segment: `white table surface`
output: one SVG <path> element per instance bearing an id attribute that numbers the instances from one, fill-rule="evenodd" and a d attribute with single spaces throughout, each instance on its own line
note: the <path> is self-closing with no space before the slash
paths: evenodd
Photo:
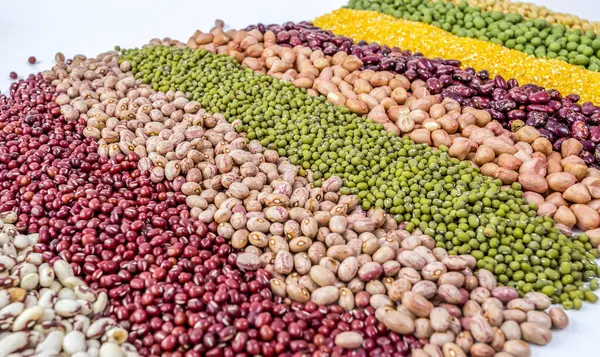
<path id="1" fill-rule="evenodd" d="M 287 21 L 311 20 L 345 4 L 346 0 L 236 0 L 195 0 L 191 1 L 171 0 L 164 1 L 150 0 L 141 1 L 109 0 L 94 2 L 67 0 L 57 2 L 44 0 L 0 0 L 0 91 L 6 92 L 10 83 L 9 72 L 16 71 L 22 78 L 33 72 L 45 70 L 53 65 L 55 52 L 61 51 L 68 57 L 79 53 L 93 55 L 112 48 L 116 45 L 127 47 L 141 46 L 154 37 L 171 37 L 185 42 L 196 29 L 209 30 L 217 17 L 233 28 L 240 28 L 260 22 L 267 23 L 281 23 Z M 571 320 L 570 326 L 564 331 L 555 331 L 551 344 L 542 348 L 534 348 L 534 357 L 595 357 L 600 355 L 597 341 L 600 337 L 600 302 L 596 305 L 585 304 L 581 311 L 572 311 L 568 313 Z M 544 5 L 556 11 L 571 13 L 600 22 L 600 0 L 529 0 L 534 3 Z M 32 66 L 27 62 L 28 56 L 36 56 L 38 63 Z"/>

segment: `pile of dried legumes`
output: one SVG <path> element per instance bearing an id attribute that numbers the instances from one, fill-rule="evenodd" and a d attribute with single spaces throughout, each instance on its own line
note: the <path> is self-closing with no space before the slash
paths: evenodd
<path id="1" fill-rule="evenodd" d="M 305 88 L 313 95 L 323 94 L 333 105 L 344 105 L 354 113 L 363 114 L 398 135 L 408 134 L 413 141 L 438 147 L 446 146 L 450 155 L 462 160 L 467 159 L 477 164 L 483 174 L 500 179 L 506 186 L 518 181 L 523 186 L 527 202 L 538 204 L 538 215 L 554 217 L 563 232 L 569 235 L 574 227 L 587 231 L 589 236 L 598 242 L 600 231 L 599 199 L 600 171 L 586 166 L 594 163 L 594 158 L 585 147 L 594 147 L 595 143 L 566 137 L 553 144 L 544 134 L 544 129 L 538 130 L 532 126 L 513 127 L 514 132 L 508 131 L 492 119 L 490 112 L 468 103 L 457 102 L 445 92 L 438 96 L 428 83 L 418 79 L 409 80 L 411 75 L 394 74 L 391 70 L 364 69 L 364 61 L 352 53 L 359 53 L 361 47 L 341 38 L 340 51 L 332 50 L 333 43 L 326 44 L 312 43 L 311 36 L 322 36 L 326 39 L 331 35 L 305 24 L 288 24 L 281 26 L 259 27 L 246 31 L 229 30 L 227 34 L 217 25 L 208 33 L 197 32 L 188 40 L 188 45 L 236 57 L 238 61 L 260 73 L 265 73 L 293 83 L 296 87 Z M 511 91 L 534 103 L 550 100 L 551 94 L 542 90 L 533 93 L 527 98 L 526 87 L 522 92 Z M 517 110 L 526 118 L 548 117 L 544 112 Z M 498 105 L 511 104 L 501 100 Z M 428 59 L 416 59 L 418 64 Z M 379 46 L 371 48 L 378 51 Z"/>
<path id="2" fill-rule="evenodd" d="M 460 61 L 427 58 L 401 49 L 353 41 L 305 23 L 249 27 L 245 30 L 226 30 L 219 19 L 208 33 L 196 32 L 186 44 L 171 39 L 153 40 L 141 49 L 110 51 L 91 58 L 79 55 L 67 60 L 59 53 L 52 69 L 13 83 L 8 94 L 0 97 L 0 341 L 0 356 L 214 356 L 299 356 L 529 357 L 532 345 L 551 344 L 553 330 L 566 328 L 570 320 L 562 309 L 582 309 L 585 301 L 596 302 L 600 270 L 595 261 L 600 243 L 600 171 L 596 169 L 593 121 L 599 110 L 591 104 L 576 105 L 578 97 L 489 75 L 487 71 L 460 67 Z"/>

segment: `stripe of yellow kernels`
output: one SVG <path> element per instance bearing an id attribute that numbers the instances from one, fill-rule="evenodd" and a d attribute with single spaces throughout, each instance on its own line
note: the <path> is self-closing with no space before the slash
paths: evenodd
<path id="1" fill-rule="evenodd" d="M 428 58 L 436 57 L 459 60 L 465 66 L 480 70 L 485 69 L 494 75 L 502 75 L 505 79 L 516 78 L 521 85 L 530 83 L 550 89 L 556 89 L 563 95 L 574 93 L 580 95 L 582 101 L 590 101 L 596 104 L 600 103 L 600 73 L 592 72 L 559 60 L 539 58 L 495 44 L 465 37 L 458 37 L 432 25 L 398 19 L 378 12 L 346 9 L 340 9 L 318 18 L 314 21 L 315 25 L 332 31 L 337 35 L 343 35 L 359 41 L 375 42 L 421 53 Z"/>

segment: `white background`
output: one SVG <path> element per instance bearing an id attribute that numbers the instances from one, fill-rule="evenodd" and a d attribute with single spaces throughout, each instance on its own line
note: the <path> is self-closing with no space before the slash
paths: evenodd
<path id="1" fill-rule="evenodd" d="M 137 1 L 115 0 L 94 1 L 0 0 L 0 91 L 5 92 L 10 84 L 9 72 L 16 71 L 22 78 L 30 73 L 43 70 L 52 66 L 55 52 L 62 51 L 68 58 L 78 53 L 94 55 L 119 45 L 123 47 L 141 46 L 153 37 L 170 37 L 185 42 L 196 29 L 209 30 L 216 18 L 224 19 L 226 24 L 234 28 L 240 28 L 260 22 L 267 23 L 281 23 L 287 21 L 311 20 L 345 4 L 347 0 L 208 0 L 181 1 L 177 0 L 151 0 Z M 555 332 L 552 343 L 544 348 L 535 348 L 534 357 L 563 357 L 567 355 L 581 357 L 600 356 L 598 345 L 600 326 L 600 302 L 596 305 L 585 304 L 581 312 L 568 312 L 572 322 L 566 331 Z M 535 3 L 544 5 L 556 11 L 573 13 L 591 20 L 600 21 L 600 3 L 596 0 L 529 0 Z M 31 65 L 27 63 L 28 56 L 36 56 L 39 64 Z"/>

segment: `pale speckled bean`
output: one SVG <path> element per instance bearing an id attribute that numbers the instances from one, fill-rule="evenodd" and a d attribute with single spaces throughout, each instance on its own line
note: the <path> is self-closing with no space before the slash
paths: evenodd
<path id="1" fill-rule="evenodd" d="M 504 318 L 502 311 L 502 309 L 495 307 L 491 307 L 485 311 L 485 313 L 483 316 L 487 319 L 491 326 L 495 326 L 496 327 L 500 326 L 503 322 Z"/>
<path id="2" fill-rule="evenodd" d="M 449 331 L 445 331 L 447 332 L 435 332 L 430 338 L 430 343 L 435 344 L 440 346 L 444 346 L 447 343 L 451 343 L 455 340 L 456 336 L 453 332 Z"/>
<path id="3" fill-rule="evenodd" d="M 417 270 L 421 270 L 428 263 L 422 256 L 417 253 L 410 251 L 405 250 L 401 252 L 398 256 L 398 260 L 403 266 L 412 268 Z"/>
<path id="4" fill-rule="evenodd" d="M 450 322 L 449 323 L 450 315 L 445 309 L 439 307 L 435 307 L 437 308 L 432 309 L 429 317 L 431 321 L 431 325 L 433 329 L 437 332 L 444 332 L 448 330 Z"/>
<path id="5" fill-rule="evenodd" d="M 518 291 L 511 287 L 504 286 L 500 287 L 497 287 L 492 290 L 492 296 L 498 299 L 503 303 L 506 304 L 519 297 Z"/>
<path id="6" fill-rule="evenodd" d="M 289 283 L 286 282 L 286 292 L 288 296 L 289 297 L 296 302 L 305 303 L 311 300 L 311 295 L 309 291 L 305 288 L 297 284 L 293 284 Z"/>
<path id="7" fill-rule="evenodd" d="M 430 320 L 426 318 L 419 318 L 414 321 L 415 327 L 414 336 L 420 339 L 423 338 L 428 339 L 434 332 L 431 326 Z"/>
<path id="8" fill-rule="evenodd" d="M 553 325 L 552 326 L 552 321 L 549 315 L 546 313 L 542 311 L 528 311 L 527 314 L 527 322 L 530 322 L 539 324 L 544 327 L 548 329 L 551 329 Z"/>
<path id="9" fill-rule="evenodd" d="M 525 342 L 521 340 L 510 340 L 505 343 L 503 347 L 503 351 L 515 357 L 531 357 L 531 349 L 529 345 Z"/>
<path id="10" fill-rule="evenodd" d="M 334 286 L 326 286 L 316 289 L 311 295 L 311 301 L 319 305 L 327 305 L 331 304 L 335 302 L 339 299 L 339 289 Z"/>
<path id="11" fill-rule="evenodd" d="M 448 284 L 443 284 L 438 287 L 438 294 L 446 303 L 458 305 L 462 301 L 463 297 L 459 289 L 452 285 Z"/>
<path id="12" fill-rule="evenodd" d="M 421 276 L 427 280 L 436 281 L 442 276 L 446 273 L 446 268 L 444 264 L 440 262 L 431 262 L 424 266 L 421 271 Z M 442 284 L 444 283 L 439 283 Z"/>
<path id="13" fill-rule="evenodd" d="M 492 327 L 489 323 L 483 316 L 479 315 L 474 315 L 476 316 L 471 317 L 470 324 L 470 330 L 472 334 L 476 341 L 486 343 L 490 343 L 493 338 L 493 331 Z"/>
<path id="14" fill-rule="evenodd" d="M 525 322 L 521 324 L 521 330 L 523 338 L 527 342 L 542 346 L 548 344 L 552 339 L 552 332 L 547 328 L 539 324 L 530 322 Z"/>
<path id="15" fill-rule="evenodd" d="M 315 265 L 310 268 L 310 276 L 314 282 L 323 287 L 332 285 L 336 281 L 336 277 L 334 273 L 330 270 L 324 267 L 319 265 Z"/>
<path id="16" fill-rule="evenodd" d="M 466 357 L 466 354 L 459 346 L 452 342 L 448 342 L 444 344 L 443 345 L 442 349 L 444 356 L 445 357 Z"/>
<path id="17" fill-rule="evenodd" d="M 562 329 L 566 327 L 569 323 L 569 321 L 568 317 L 565 312 L 561 309 L 556 307 L 554 307 L 549 310 L 549 315 L 551 319 L 552 323 L 552 324 L 555 328 Z"/>
<path id="18" fill-rule="evenodd" d="M 540 292 L 529 292 L 523 296 L 523 299 L 535 305 L 536 310 L 544 310 L 548 308 L 551 304 L 551 299 L 546 295 Z"/>
<path id="19" fill-rule="evenodd" d="M 515 309 L 527 312 L 535 309 L 535 305 L 532 303 L 520 298 L 512 300 L 508 302 L 507 307 L 509 309 Z"/>
<path id="20" fill-rule="evenodd" d="M 475 343 L 469 350 L 471 357 L 492 357 L 494 356 L 496 351 L 490 345 L 483 343 Z"/>
<path id="21" fill-rule="evenodd" d="M 516 322 L 511 320 L 507 320 L 500 327 L 505 336 L 506 340 L 520 340 L 522 337 L 521 330 L 519 324 Z"/>
<path id="22" fill-rule="evenodd" d="M 421 295 L 427 299 L 432 299 L 435 295 L 437 290 L 437 286 L 431 281 L 426 280 L 422 280 L 413 285 L 412 289 L 410 290 Z"/>
<path id="23" fill-rule="evenodd" d="M 362 344 L 364 340 L 362 336 L 358 332 L 352 331 L 348 331 L 346 332 L 342 332 L 335 336 L 335 341 L 334 341 L 336 345 L 347 349 L 354 349 L 359 348 Z"/>
<path id="24" fill-rule="evenodd" d="M 444 357 L 443 354 L 441 347 L 436 345 L 430 344 L 426 344 L 423 348 L 423 350 L 427 353 L 429 357 Z"/>
<path id="25" fill-rule="evenodd" d="M 485 269 L 481 269 L 477 271 L 476 275 L 479 281 L 479 286 L 488 290 L 491 291 L 497 286 L 497 282 L 495 276 L 489 271 Z"/>
<path id="26" fill-rule="evenodd" d="M 474 300 L 468 300 L 462 308 L 463 314 L 466 317 L 471 317 L 477 315 L 481 315 L 483 314 L 483 310 L 480 304 L 478 303 Z"/>
<path id="27" fill-rule="evenodd" d="M 240 253 L 236 259 L 236 263 L 239 268 L 246 270 L 255 270 L 259 269 L 262 265 L 262 263 L 260 259 L 257 255 L 250 253 Z"/>
<path id="28" fill-rule="evenodd" d="M 383 308 L 381 308 L 376 310 L 382 311 L 381 318 L 377 317 L 387 328 L 394 332 L 401 334 L 409 334 L 413 333 L 415 328 L 414 321 L 408 316 L 397 311 L 393 310 L 379 310 Z"/>
<path id="29" fill-rule="evenodd" d="M 471 331 L 461 331 L 456 337 L 455 343 L 465 351 L 469 351 L 469 350 L 474 343 L 474 340 L 470 332 Z"/>

